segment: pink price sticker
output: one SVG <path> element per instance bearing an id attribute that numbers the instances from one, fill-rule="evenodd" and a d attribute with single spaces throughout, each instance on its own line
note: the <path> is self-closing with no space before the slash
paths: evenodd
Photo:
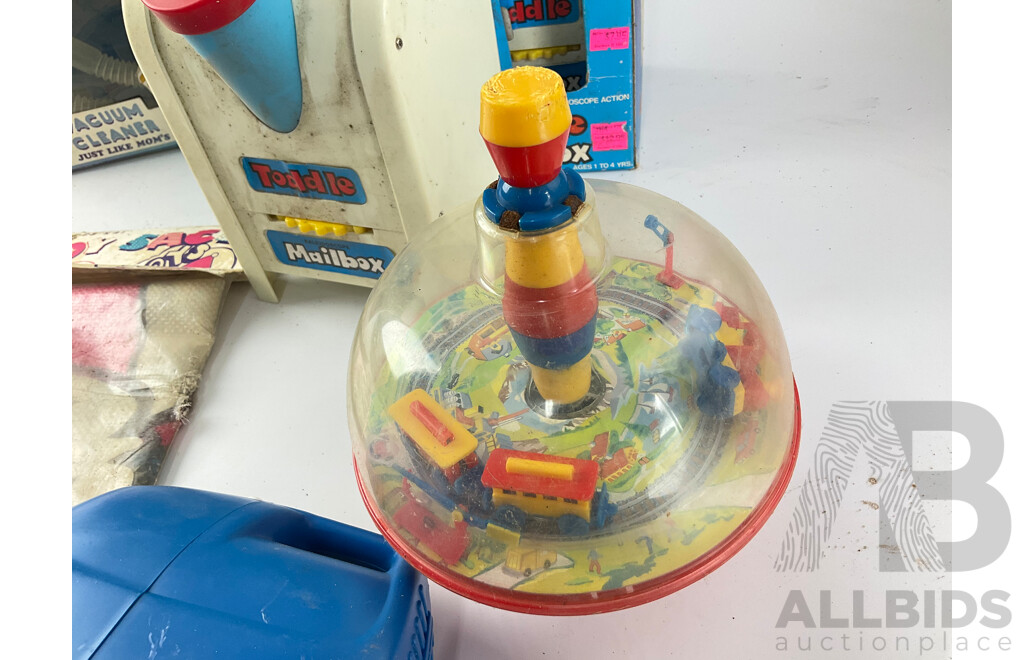
<path id="1" fill-rule="evenodd" d="M 594 29 L 590 30 L 590 42 L 589 51 L 614 50 L 626 49 L 629 47 L 630 27 L 626 26 L 625 27 Z"/>
<path id="2" fill-rule="evenodd" d="M 628 135 L 625 129 L 626 121 L 620 122 L 590 124 L 590 128 L 593 146 L 593 151 L 604 151 L 623 150 L 627 149 L 629 144 Z"/>

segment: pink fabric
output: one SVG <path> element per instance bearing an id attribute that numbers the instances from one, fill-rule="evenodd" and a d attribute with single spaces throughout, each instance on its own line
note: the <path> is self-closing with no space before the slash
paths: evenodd
<path id="1" fill-rule="evenodd" d="M 143 337 L 140 294 L 142 287 L 138 284 L 107 284 L 72 287 L 72 366 L 99 368 L 116 373 L 127 372 Z"/>

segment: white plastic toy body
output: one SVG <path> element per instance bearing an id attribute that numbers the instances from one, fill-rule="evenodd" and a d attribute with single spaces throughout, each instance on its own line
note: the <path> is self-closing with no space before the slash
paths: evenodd
<path id="1" fill-rule="evenodd" d="M 279 133 L 262 122 L 183 36 L 170 30 L 138 0 L 123 0 L 125 24 L 136 58 L 189 164 L 258 296 L 276 302 L 275 274 L 281 273 L 373 287 L 383 268 L 420 228 L 474 197 L 495 176 L 485 149 L 471 128 L 477 121 L 479 82 L 500 70 L 490 8 L 486 2 L 460 4 L 458 21 L 429 3 L 408 3 L 395 0 L 293 0 L 302 94 L 302 112 L 296 129 Z"/>

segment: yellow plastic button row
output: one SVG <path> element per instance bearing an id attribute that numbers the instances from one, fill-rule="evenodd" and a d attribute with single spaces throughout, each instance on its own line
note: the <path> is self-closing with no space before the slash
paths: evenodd
<path id="1" fill-rule="evenodd" d="M 284 216 L 277 216 L 290 228 L 297 228 L 303 233 L 315 232 L 318 236 L 322 236 L 331 233 L 337 236 L 342 236 L 350 232 L 357 234 L 373 233 L 371 228 L 314 220 Z"/>
<path id="2" fill-rule="evenodd" d="M 515 50 L 509 53 L 513 62 L 526 61 L 531 61 L 539 59 L 549 59 L 575 51 L 579 51 L 582 48 L 578 44 L 568 45 Z"/>

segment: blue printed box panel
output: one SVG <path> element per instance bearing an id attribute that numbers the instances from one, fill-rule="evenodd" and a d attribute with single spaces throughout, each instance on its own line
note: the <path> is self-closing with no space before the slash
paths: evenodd
<path id="1" fill-rule="evenodd" d="M 383 246 L 307 236 L 272 230 L 267 230 L 266 236 L 278 260 L 287 265 L 375 279 L 379 278 L 394 257 L 393 251 Z"/>
<path id="2" fill-rule="evenodd" d="M 259 192 L 288 195 L 306 198 L 329 200 L 353 204 L 366 204 L 366 195 L 358 174 L 350 168 L 292 163 L 277 160 L 243 157 L 241 163 L 247 180 L 252 189 Z"/>

